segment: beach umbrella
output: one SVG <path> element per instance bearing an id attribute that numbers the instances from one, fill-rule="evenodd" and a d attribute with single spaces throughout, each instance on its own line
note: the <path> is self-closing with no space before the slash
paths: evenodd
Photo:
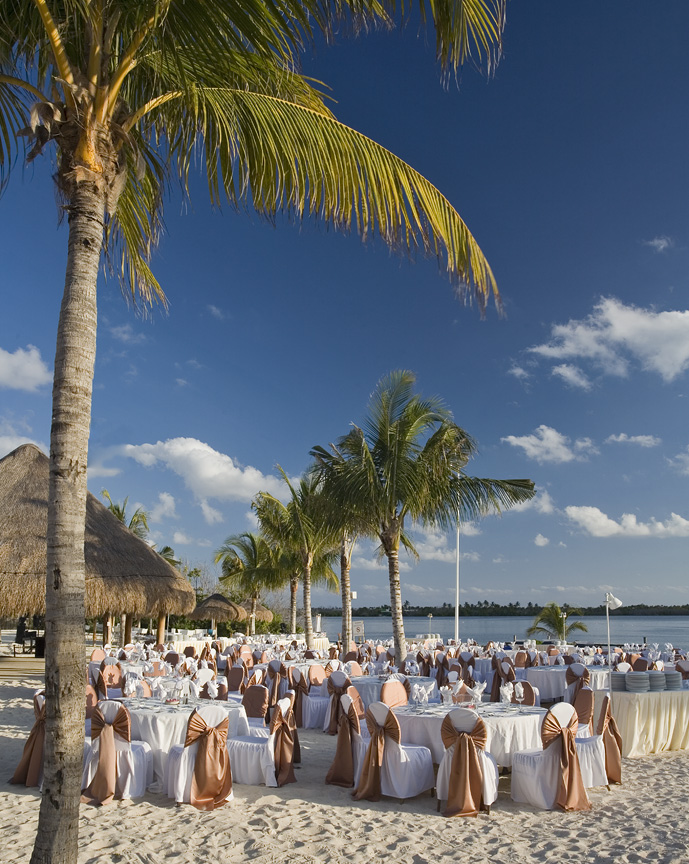
<path id="1" fill-rule="evenodd" d="M 85 533 L 85 591 L 86 617 L 98 617 L 125 612 L 135 617 L 162 617 L 168 614 L 185 614 L 194 608 L 195 594 L 189 582 L 145 542 L 137 537 L 92 495 L 88 492 Z M 47 566 L 46 545 L 49 475 L 49 458 L 34 444 L 24 444 L 0 460 L 0 617 L 12 617 L 45 613 L 45 587 Z"/>
<path id="2" fill-rule="evenodd" d="M 236 604 L 228 598 L 221 594 L 217 593 L 210 596 L 196 606 L 192 613 L 190 613 L 188 617 L 194 620 L 211 620 L 211 628 L 214 632 L 216 621 L 226 622 L 229 621 L 245 621 L 248 617 L 247 611 L 240 605 Z"/>

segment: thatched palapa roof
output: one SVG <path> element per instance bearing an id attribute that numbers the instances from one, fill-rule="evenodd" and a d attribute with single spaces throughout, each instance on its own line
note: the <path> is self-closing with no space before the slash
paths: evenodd
<path id="1" fill-rule="evenodd" d="M 260 603 L 256 603 L 255 620 L 266 623 L 271 623 L 273 619 L 273 613 Z M 251 610 L 251 600 L 241 601 L 240 605 L 247 613 L 247 617 L 249 617 Z"/>
<path id="2" fill-rule="evenodd" d="M 138 538 L 92 495 L 88 493 L 85 531 L 86 617 L 123 612 L 135 615 L 156 617 L 167 613 L 183 614 L 194 608 L 195 596 L 192 587 L 181 575 L 146 543 Z M 21 446 L 0 460 L 0 616 L 16 616 L 24 614 L 41 614 L 45 613 L 46 544 L 49 474 L 49 458 L 31 443 Z"/>
<path id="3" fill-rule="evenodd" d="M 232 621 L 243 621 L 248 618 L 248 614 L 242 606 L 238 605 L 223 595 L 218 593 L 211 595 L 199 604 L 188 616 L 193 620 L 207 620 L 209 619 L 221 622 Z"/>

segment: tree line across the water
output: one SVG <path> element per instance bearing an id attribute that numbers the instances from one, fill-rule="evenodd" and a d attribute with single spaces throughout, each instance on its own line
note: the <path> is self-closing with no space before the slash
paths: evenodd
<path id="1" fill-rule="evenodd" d="M 485 600 L 474 603 L 461 603 L 459 609 L 461 617 L 511 617 L 518 616 L 531 618 L 539 614 L 544 609 L 542 605 L 531 602 L 523 605 L 518 601 L 507 604 L 499 604 Z M 671 605 L 647 604 L 625 605 L 610 614 L 619 616 L 689 616 L 689 603 Z M 406 601 L 402 604 L 404 616 L 427 616 L 431 614 L 435 617 L 453 617 L 455 613 L 455 605 L 446 602 L 439 606 L 416 606 Z M 390 605 L 384 604 L 378 606 L 365 606 L 352 609 L 352 616 L 361 618 L 389 616 L 391 611 Z M 584 616 L 605 616 L 605 604 L 576 607 L 576 614 Z M 340 615 L 340 607 L 315 607 L 313 613 L 325 616 Z M 575 608 L 566 603 L 561 605 L 563 611 Z"/>

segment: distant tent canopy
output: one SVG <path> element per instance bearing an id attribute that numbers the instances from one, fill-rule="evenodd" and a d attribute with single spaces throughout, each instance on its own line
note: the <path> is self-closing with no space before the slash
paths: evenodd
<path id="1" fill-rule="evenodd" d="M 168 614 L 185 614 L 194 608 L 195 595 L 191 585 L 169 564 L 146 543 L 138 538 L 92 495 L 88 492 L 85 534 L 85 586 L 86 617 L 96 617 L 123 612 L 138 617 L 158 617 Z M 49 458 L 32 444 L 24 444 L 0 460 L 0 616 L 7 617 L 45 613 L 45 587 L 47 564 L 46 543 L 49 476 Z"/>
<path id="2" fill-rule="evenodd" d="M 243 607 L 235 603 L 223 595 L 218 593 L 211 595 L 200 604 L 187 616 L 193 620 L 210 620 L 222 622 L 233 621 L 243 621 L 248 618 L 248 614 Z"/>

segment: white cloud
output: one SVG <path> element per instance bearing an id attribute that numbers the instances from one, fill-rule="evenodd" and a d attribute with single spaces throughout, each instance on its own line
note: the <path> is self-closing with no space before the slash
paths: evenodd
<path id="1" fill-rule="evenodd" d="M 50 451 L 47 445 L 30 437 L 31 427 L 25 421 L 8 420 L 4 418 L 0 418 L 0 459 L 23 444 L 32 443 L 39 447 L 46 454 Z"/>
<path id="2" fill-rule="evenodd" d="M 542 424 L 537 428 L 533 434 L 524 436 L 507 436 L 500 440 L 513 446 L 522 448 L 527 456 L 541 463 L 564 463 L 576 460 L 584 461 L 589 454 L 598 452 L 589 438 L 583 438 L 575 441 L 572 450 L 571 439 L 549 426 Z"/>
<path id="3" fill-rule="evenodd" d="M 554 376 L 559 377 L 572 387 L 582 389 L 586 391 L 591 390 L 593 385 L 589 379 L 579 367 L 569 364 L 562 364 L 552 368 L 551 373 Z"/>
<path id="4" fill-rule="evenodd" d="M 42 359 L 38 348 L 29 344 L 26 349 L 18 348 L 15 352 L 11 353 L 0 348 L 0 388 L 13 389 L 34 392 L 43 386 L 50 384 L 52 380 L 52 373 Z"/>
<path id="5" fill-rule="evenodd" d="M 210 525 L 219 523 L 223 521 L 223 516 L 221 512 L 209 505 L 206 500 L 201 500 L 200 504 L 205 521 Z"/>
<path id="6" fill-rule="evenodd" d="M 167 492 L 160 492 L 158 498 L 158 503 L 151 508 L 149 515 L 151 522 L 157 522 L 167 518 L 178 518 L 176 511 L 176 503 L 173 495 Z"/>
<path id="7" fill-rule="evenodd" d="M 189 545 L 193 543 L 193 538 L 189 537 L 188 535 L 181 531 L 175 531 L 173 535 L 173 543 L 176 545 Z"/>
<path id="8" fill-rule="evenodd" d="M 540 489 L 533 498 L 516 505 L 512 508 L 510 512 L 522 512 L 528 510 L 535 510 L 540 513 L 547 515 L 552 514 L 556 510 L 552 499 L 549 493 L 546 489 Z"/>
<path id="9" fill-rule="evenodd" d="M 113 337 L 127 344 L 138 344 L 146 341 L 146 336 L 143 332 L 135 333 L 130 323 L 123 325 L 111 327 L 108 329 Z"/>
<path id="10" fill-rule="evenodd" d="M 671 248 L 674 244 L 673 240 L 666 236 L 661 235 L 650 240 L 643 242 L 643 245 L 651 247 L 658 253 L 662 253 Z"/>
<path id="11" fill-rule="evenodd" d="M 611 435 L 605 440 L 605 443 L 629 443 L 638 445 L 645 448 L 651 448 L 659 445 L 663 442 L 660 438 L 650 435 L 642 435 L 630 436 L 625 433 L 619 433 L 621 434 Z"/>
<path id="12" fill-rule="evenodd" d="M 121 473 L 121 469 L 113 467 L 108 467 L 104 465 L 99 461 L 93 463 L 89 461 L 87 472 L 89 480 L 96 478 L 106 478 L 116 476 Z"/>
<path id="13" fill-rule="evenodd" d="M 540 533 L 534 538 L 534 544 L 539 547 L 543 547 L 548 545 L 550 540 Z"/>
<path id="14" fill-rule="evenodd" d="M 605 374 L 624 377 L 628 375 L 631 360 L 637 361 L 644 370 L 658 373 L 666 383 L 673 380 L 689 368 L 689 310 L 660 312 L 626 305 L 614 298 L 604 298 L 594 307 L 594 311 L 584 320 L 571 320 L 566 324 L 552 326 L 550 342 L 530 347 L 529 351 L 544 358 L 556 360 L 577 359 L 590 361 Z"/>
<path id="15" fill-rule="evenodd" d="M 531 377 L 531 373 L 530 373 L 522 367 L 514 363 L 511 368 L 508 370 L 507 374 L 514 376 L 518 380 L 524 381 L 529 379 Z"/>
<path id="16" fill-rule="evenodd" d="M 352 559 L 352 563 L 351 568 L 353 573 L 358 570 L 374 571 L 379 572 L 384 570 L 387 574 L 388 566 L 387 558 L 383 557 L 382 559 L 374 558 L 367 558 L 355 555 Z M 400 571 L 410 571 L 410 565 L 404 561 L 400 561 L 399 566 Z"/>
<path id="17" fill-rule="evenodd" d="M 687 446 L 686 451 L 678 454 L 673 458 L 668 460 L 670 465 L 678 469 L 680 474 L 689 475 L 689 446 Z"/>
<path id="18" fill-rule="evenodd" d="M 498 555 L 498 556 L 492 559 L 492 563 L 495 564 L 502 564 L 509 563 L 509 560 L 502 556 L 503 555 Z"/>
<path id="19" fill-rule="evenodd" d="M 180 387 L 184 387 L 188 385 L 188 381 L 186 379 L 180 378 L 176 378 L 175 380 L 176 384 Z"/>
<path id="20" fill-rule="evenodd" d="M 655 537 L 659 538 L 676 537 L 689 537 L 689 521 L 673 512 L 670 518 L 663 523 L 652 517 L 649 522 L 639 522 L 634 514 L 623 514 L 618 523 L 602 512 L 599 508 L 590 506 L 569 506 L 564 509 L 567 517 L 578 525 L 591 536 L 600 537 Z"/>
<path id="21" fill-rule="evenodd" d="M 225 320 L 226 316 L 224 312 L 218 307 L 212 304 L 208 304 L 206 307 L 210 314 L 218 320 Z"/>
<path id="22" fill-rule="evenodd" d="M 152 444 L 124 445 L 122 452 L 145 467 L 164 466 L 181 477 L 200 503 L 208 520 L 218 521 L 219 514 L 207 505 L 207 499 L 250 502 L 259 491 L 266 491 L 276 496 L 284 496 L 285 487 L 282 481 L 271 475 L 265 475 L 257 469 L 250 466 L 243 466 L 229 456 L 215 450 L 207 444 L 194 438 L 174 438 Z"/>

